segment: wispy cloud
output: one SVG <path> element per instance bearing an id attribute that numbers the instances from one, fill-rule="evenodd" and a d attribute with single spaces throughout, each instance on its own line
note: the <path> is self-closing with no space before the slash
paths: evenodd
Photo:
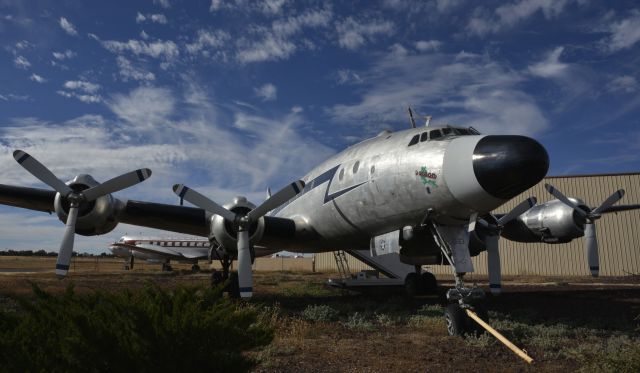
<path id="1" fill-rule="evenodd" d="M 255 94 L 264 101 L 272 101 L 276 100 L 277 96 L 277 90 L 276 86 L 270 83 L 268 83 L 256 88 L 254 88 L 254 90 Z"/>
<path id="2" fill-rule="evenodd" d="M 437 40 L 420 40 L 415 43 L 415 47 L 418 51 L 422 52 L 435 51 L 439 49 L 442 44 L 443 43 Z"/>
<path id="3" fill-rule="evenodd" d="M 105 40 L 103 41 L 96 37 L 95 37 L 105 49 L 117 54 L 128 52 L 138 55 L 149 56 L 155 58 L 161 58 L 165 60 L 170 61 L 178 57 L 180 53 L 177 45 L 172 41 L 167 41 L 159 40 L 148 43 L 145 41 L 131 39 L 126 42 L 123 42 L 111 40 Z"/>
<path id="4" fill-rule="evenodd" d="M 558 77 L 563 76 L 568 70 L 568 64 L 560 62 L 560 57 L 564 50 L 564 47 L 557 47 L 549 53 L 545 59 L 532 65 L 528 68 L 530 72 L 534 75 L 545 78 Z"/>
<path id="5" fill-rule="evenodd" d="M 618 92 L 633 93 L 637 91 L 639 86 L 637 81 L 635 77 L 628 75 L 624 75 L 613 78 L 607 87 L 611 92 Z"/>
<path id="6" fill-rule="evenodd" d="M 55 59 L 60 60 L 70 59 L 76 57 L 77 55 L 76 53 L 68 49 L 63 52 L 53 52 L 52 54 Z"/>
<path id="7" fill-rule="evenodd" d="M 163 24 L 167 24 L 168 21 L 165 15 L 161 14 L 143 14 L 139 12 L 138 12 L 135 19 L 137 24 L 138 23 L 142 23 L 148 21 L 154 23 Z"/>
<path id="8" fill-rule="evenodd" d="M 64 17 L 59 18 L 59 24 L 62 29 L 68 34 L 74 36 L 78 34 L 78 33 L 74 25 Z"/>
<path id="9" fill-rule="evenodd" d="M 247 63 L 267 61 L 283 60 L 287 59 L 299 49 L 307 47 L 311 42 L 307 39 L 295 37 L 305 29 L 326 27 L 332 19 L 333 14 L 330 8 L 308 10 L 300 14 L 283 19 L 279 19 L 273 22 L 270 27 L 258 26 L 253 31 L 256 37 L 248 36 L 239 39 L 237 45 L 236 59 L 243 63 Z"/>
<path id="10" fill-rule="evenodd" d="M 426 54 L 399 56 L 391 54 L 376 60 L 371 68 L 360 73 L 364 77 L 359 102 L 352 104 L 340 104 L 328 109 L 328 113 L 341 122 L 367 124 L 367 131 L 374 133 L 380 130 L 387 123 L 392 123 L 405 115 L 406 106 L 410 105 L 419 112 L 436 115 L 437 122 L 451 123 L 466 126 L 473 126 L 486 133 L 497 133 L 536 134 L 548 127 L 547 119 L 533 98 L 518 86 L 525 79 L 522 75 L 486 57 L 469 54 L 450 55 L 446 54 Z M 440 118 L 437 114 L 442 113 L 448 113 Z M 379 123 L 379 126 L 371 126 L 370 123 Z"/>
<path id="11" fill-rule="evenodd" d="M 45 83 L 47 80 L 41 76 L 37 74 L 34 73 L 30 76 L 30 80 L 34 81 L 38 83 Z"/>
<path id="12" fill-rule="evenodd" d="M 197 36 L 192 43 L 187 43 L 185 47 L 188 52 L 192 54 L 201 53 L 206 57 L 213 55 L 231 39 L 230 34 L 225 31 L 219 30 L 212 31 L 206 30 L 198 30 Z"/>
<path id="13" fill-rule="evenodd" d="M 631 12 L 631 16 L 619 21 L 612 23 L 609 27 L 609 37 L 604 40 L 601 45 L 604 50 L 613 53 L 622 50 L 630 48 L 640 41 L 640 10 L 635 10 Z"/>
<path id="14" fill-rule="evenodd" d="M 140 81 L 151 81 L 155 80 L 155 75 L 151 72 L 135 67 L 128 59 L 123 56 L 117 56 L 116 60 L 119 68 L 119 73 L 124 81 L 128 81 L 130 79 Z"/>
<path id="15" fill-rule="evenodd" d="M 171 7 L 170 1 L 168 0 L 153 0 L 153 3 L 156 4 L 160 5 L 163 8 L 167 9 Z"/>
<path id="16" fill-rule="evenodd" d="M 64 97 L 75 98 L 83 102 L 88 103 L 97 103 L 102 101 L 102 99 L 98 92 L 101 88 L 99 84 L 92 83 L 87 81 L 66 81 L 62 87 L 66 89 L 57 91 L 57 95 L 58 94 Z"/>
<path id="17" fill-rule="evenodd" d="M 22 69 L 26 69 L 30 67 L 31 65 L 31 63 L 23 56 L 16 56 L 14 59 L 14 65 L 17 67 Z"/>
<path id="18" fill-rule="evenodd" d="M 336 28 L 338 35 L 338 44 L 346 49 L 355 50 L 362 46 L 369 41 L 373 40 L 380 35 L 388 35 L 394 33 L 394 26 L 392 22 L 383 20 L 357 20 L 352 17 L 348 17 L 344 20 L 337 23 Z"/>
<path id="19" fill-rule="evenodd" d="M 511 28 L 533 16 L 540 11 L 546 19 L 551 19 L 560 15 L 573 0 L 519 0 L 512 3 L 505 4 L 498 7 L 492 12 L 483 7 L 479 7 L 475 9 L 467 25 L 467 31 L 473 35 L 483 36 L 487 34 L 496 33 Z"/>

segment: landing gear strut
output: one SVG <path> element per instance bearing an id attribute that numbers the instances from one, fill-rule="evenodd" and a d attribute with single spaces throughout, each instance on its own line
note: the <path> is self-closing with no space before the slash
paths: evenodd
<path id="1" fill-rule="evenodd" d="M 172 267 L 168 261 L 163 263 L 162 264 L 162 271 L 165 272 L 171 272 L 173 270 Z"/>
<path id="2" fill-rule="evenodd" d="M 445 319 L 449 335 L 454 335 L 479 334 L 482 330 L 466 313 L 467 309 L 474 311 L 484 320 L 487 320 L 487 311 L 484 304 L 485 298 L 485 294 L 483 290 L 476 286 L 470 287 L 466 287 L 464 283 L 464 276 L 466 273 L 457 271 L 453 258 L 453 250 L 451 246 L 440 234 L 436 225 L 431 223 L 430 228 L 434 238 L 441 250 L 443 256 L 447 261 L 453 270 L 455 281 L 455 287 L 447 291 L 446 296 L 448 304 L 445 310 Z M 466 241 L 468 251 L 468 234 Z"/>
<path id="3" fill-rule="evenodd" d="M 231 298 L 239 298 L 240 296 L 238 278 L 237 272 L 230 272 L 230 268 L 233 260 L 227 253 L 223 254 L 222 257 L 215 251 L 215 255 L 219 260 L 222 267 L 222 274 L 218 271 L 213 271 L 211 279 L 211 285 L 215 287 L 228 280 L 230 280 L 224 290 L 226 292 L 228 292 Z"/>

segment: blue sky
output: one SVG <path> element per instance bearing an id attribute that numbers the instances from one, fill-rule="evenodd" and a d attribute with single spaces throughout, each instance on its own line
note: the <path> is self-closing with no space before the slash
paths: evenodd
<path id="1" fill-rule="evenodd" d="M 147 182 L 119 194 L 129 198 L 171 203 L 178 201 L 169 187 L 181 181 L 224 203 L 239 193 L 259 203 L 267 186 L 277 188 L 302 175 L 322 159 L 383 129 L 407 129 L 406 106 L 423 115 L 433 115 L 433 122 L 473 126 L 484 133 L 526 134 L 539 140 L 550 151 L 552 175 L 640 171 L 640 69 L 640 5 L 634 1 L 544 0 L 487 1 L 444 0 L 415 2 L 398 0 L 349 2 L 268 0 L 259 2 L 247 1 L 33 1 L 0 0 L 0 167 L 2 183 L 43 187 L 11 158 L 12 151 L 20 148 L 32 154 L 65 180 L 79 173 L 90 173 L 100 182 L 135 168 L 148 167 L 155 173 Z M 0 211 L 0 247 L 57 247 L 63 225 L 46 215 L 2 207 Z M 126 232 L 152 232 L 123 225 L 107 236 L 79 240 L 77 247 L 103 245 Z"/>

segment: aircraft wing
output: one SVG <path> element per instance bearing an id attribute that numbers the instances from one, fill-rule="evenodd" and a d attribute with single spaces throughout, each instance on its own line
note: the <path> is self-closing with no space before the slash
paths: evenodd
<path id="1" fill-rule="evenodd" d="M 209 233 L 209 224 L 205 210 L 198 208 L 139 201 L 129 200 L 116 204 L 116 218 L 118 222 L 187 234 L 207 237 Z M 0 185 L 0 204 L 51 213 L 55 211 L 54 202 L 56 192 L 44 189 L 31 188 L 5 185 Z"/>
<path id="2" fill-rule="evenodd" d="M 118 222 L 203 237 L 208 237 L 210 232 L 210 219 L 211 215 L 204 210 L 199 208 L 133 200 L 119 200 L 115 207 L 115 218 Z M 55 211 L 54 202 L 56 192 L 45 189 L 11 186 L 0 184 L 0 204 L 18 207 L 26 209 L 51 213 Z M 296 223 L 292 219 L 264 216 L 265 225 L 264 238 L 279 241 L 283 240 L 287 241 L 297 235 Z"/>

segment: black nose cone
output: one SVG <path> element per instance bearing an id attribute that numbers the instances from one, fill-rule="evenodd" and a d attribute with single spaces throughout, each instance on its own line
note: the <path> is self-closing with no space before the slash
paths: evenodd
<path id="1" fill-rule="evenodd" d="M 479 141 L 473 153 L 473 167 L 476 178 L 483 189 L 493 196 L 500 199 L 509 199 L 514 197 L 533 186 L 543 179 L 549 168 L 549 157 L 544 147 L 533 139 L 523 136 L 486 136 Z"/>

